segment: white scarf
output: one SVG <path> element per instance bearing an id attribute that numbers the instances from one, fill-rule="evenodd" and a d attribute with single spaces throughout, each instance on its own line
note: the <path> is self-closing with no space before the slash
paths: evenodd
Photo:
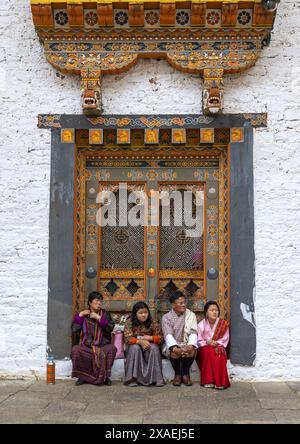
<path id="1" fill-rule="evenodd" d="M 188 343 L 189 335 L 191 334 L 191 330 L 194 330 L 194 333 L 198 332 L 197 331 L 197 319 L 195 313 L 188 309 L 186 309 L 185 316 L 184 335 L 184 343 L 186 344 Z"/>

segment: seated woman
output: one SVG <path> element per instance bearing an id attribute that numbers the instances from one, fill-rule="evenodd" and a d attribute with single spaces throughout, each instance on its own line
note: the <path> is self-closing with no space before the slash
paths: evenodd
<path id="1" fill-rule="evenodd" d="M 206 387 L 211 388 L 224 389 L 230 386 L 227 369 L 227 357 L 226 350 L 229 340 L 229 325 L 227 321 L 220 318 L 220 309 L 218 304 L 214 301 L 210 301 L 205 304 L 204 311 L 205 318 L 198 325 L 198 348 L 197 362 L 201 373 L 200 378 L 200 384 Z"/>
<path id="2" fill-rule="evenodd" d="M 124 332 L 124 338 L 126 346 L 125 371 L 125 383 L 131 387 L 139 385 L 147 386 L 153 384 L 157 386 L 163 386 L 164 382 L 162 372 L 162 361 L 159 346 L 162 341 L 162 333 L 159 324 L 152 319 L 149 309 L 146 303 L 141 301 L 134 305 L 131 316 L 126 322 Z"/>
<path id="3" fill-rule="evenodd" d="M 116 347 L 111 342 L 111 332 L 114 326 L 109 314 L 101 308 L 102 296 L 99 292 L 90 292 L 88 299 L 88 309 L 84 310 L 79 313 L 76 313 L 73 322 L 73 326 L 78 327 L 81 331 L 81 337 L 80 344 L 73 346 L 71 356 L 73 368 L 72 377 L 79 378 L 75 385 L 80 385 L 84 383 L 88 383 L 96 385 L 106 384 L 111 386 L 111 370 L 116 353 Z"/>

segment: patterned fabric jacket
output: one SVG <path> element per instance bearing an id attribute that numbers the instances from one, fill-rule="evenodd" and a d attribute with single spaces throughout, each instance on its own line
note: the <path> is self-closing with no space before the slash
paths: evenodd
<path id="1" fill-rule="evenodd" d="M 77 330 L 80 334 L 80 343 L 90 348 L 92 345 L 103 346 L 111 343 L 111 333 L 114 327 L 114 324 L 108 311 L 102 310 L 102 316 L 100 322 L 87 316 L 80 317 L 78 313 L 75 314 L 73 321 L 72 327 L 72 331 Z"/>
<path id="2" fill-rule="evenodd" d="M 161 344 L 163 339 L 162 331 L 159 323 L 153 320 L 152 321 L 150 327 L 147 327 L 143 324 L 138 325 L 140 326 L 134 327 L 132 325 L 131 319 L 127 319 L 124 330 L 124 337 L 126 345 L 134 344 L 138 341 L 137 336 L 142 336 L 146 335 L 153 336 L 153 342 L 157 344 Z"/>

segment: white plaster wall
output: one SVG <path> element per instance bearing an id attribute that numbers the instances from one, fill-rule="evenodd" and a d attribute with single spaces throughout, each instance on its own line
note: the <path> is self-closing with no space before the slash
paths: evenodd
<path id="1" fill-rule="evenodd" d="M 0 204 L 0 376 L 44 376 L 46 341 L 49 191 L 50 157 L 50 131 L 37 129 L 37 113 L 81 113 L 79 83 L 78 77 L 60 75 L 46 62 L 32 23 L 29 0 L 0 0 Z M 283 0 L 280 5 L 274 33 L 270 47 L 266 49 L 255 67 L 246 73 L 227 77 L 225 81 L 225 113 L 268 111 L 269 117 L 268 129 L 260 129 L 255 132 L 254 161 L 255 190 L 256 311 L 257 329 L 257 359 L 254 367 L 229 366 L 234 379 L 300 379 L 300 292 L 298 283 L 300 279 L 300 156 L 299 152 L 300 124 L 299 102 L 300 98 L 300 6 L 298 1 Z M 103 81 L 105 113 L 201 113 L 201 82 L 196 76 L 179 73 L 162 61 L 146 60 L 141 62 L 127 74 L 107 77 Z M 58 375 L 69 375 L 70 361 L 58 362 Z"/>

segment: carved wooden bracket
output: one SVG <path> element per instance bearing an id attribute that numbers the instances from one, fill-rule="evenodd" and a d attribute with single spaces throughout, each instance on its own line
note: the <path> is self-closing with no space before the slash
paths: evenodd
<path id="1" fill-rule="evenodd" d="M 205 69 L 204 72 L 203 102 L 203 108 L 204 114 L 215 114 L 219 113 L 222 109 L 223 87 L 223 79 L 224 69 Z"/>
<path id="2" fill-rule="evenodd" d="M 81 70 L 81 75 L 82 105 L 84 114 L 89 115 L 94 115 L 96 116 L 101 114 L 103 109 L 102 106 L 101 78 L 101 69 L 85 68 Z"/>
<path id="3" fill-rule="evenodd" d="M 263 48 L 269 40 L 277 9 L 269 10 L 266 6 L 272 4 L 263 0 L 242 1 L 235 0 L 215 2 L 200 0 L 188 2 L 151 3 L 138 0 L 133 4 L 123 1 L 107 3 L 102 0 L 84 1 L 65 0 L 64 2 L 56 0 L 31 0 L 34 24 L 44 48 L 46 58 L 53 67 L 62 72 L 82 75 L 82 100 L 83 112 L 87 115 L 98 115 L 102 113 L 101 87 L 101 75 L 122 73 L 136 64 L 139 58 L 166 59 L 172 66 L 180 71 L 197 74 L 203 78 L 203 110 L 205 114 L 216 114 L 222 110 L 223 87 L 223 75 L 244 71 L 255 64 Z"/>

